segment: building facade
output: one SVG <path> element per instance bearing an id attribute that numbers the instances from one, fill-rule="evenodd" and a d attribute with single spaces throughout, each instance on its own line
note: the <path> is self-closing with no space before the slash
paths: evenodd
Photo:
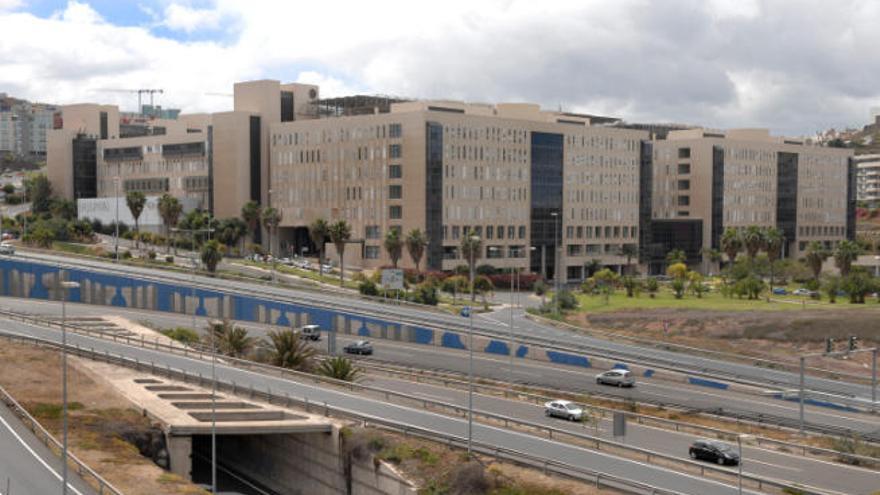
<path id="1" fill-rule="evenodd" d="M 47 149 L 47 131 L 52 129 L 53 118 L 56 108 L 50 105 L 35 103 L 9 97 L 4 94 L 0 94 L 0 155 L 9 154 L 21 158 L 35 160 L 41 160 L 46 157 Z"/>
<path id="2" fill-rule="evenodd" d="M 868 155 L 859 155 L 854 157 L 857 169 L 856 173 L 857 177 L 857 200 L 872 206 L 876 206 L 880 205 L 880 154 L 870 154 Z"/>
<path id="3" fill-rule="evenodd" d="M 753 225 L 779 228 L 784 236 L 783 256 L 800 257 L 810 241 L 819 241 L 831 247 L 841 240 L 854 237 L 855 177 L 851 150 L 811 146 L 797 140 L 771 136 L 766 129 L 744 129 L 723 131 L 693 130 L 671 131 L 667 138 L 653 142 L 651 240 L 646 244 L 647 257 L 656 264 L 671 247 L 683 248 L 692 262 L 700 261 L 704 248 L 720 249 L 720 238 L 725 228 L 742 228 Z"/>

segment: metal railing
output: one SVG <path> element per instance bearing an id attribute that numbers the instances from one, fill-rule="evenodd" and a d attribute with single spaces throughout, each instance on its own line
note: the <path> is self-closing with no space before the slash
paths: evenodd
<path id="1" fill-rule="evenodd" d="M 36 420 L 10 393 L 0 386 L 0 398 L 13 413 L 17 415 L 26 426 L 33 432 L 34 436 L 49 448 L 52 452 L 60 457 L 63 445 Z M 68 450 L 68 460 L 73 466 L 75 471 L 84 481 L 92 483 L 97 489 L 99 494 L 123 495 L 124 494 Z"/>
<path id="2" fill-rule="evenodd" d="M 516 426 L 521 429 L 544 432 L 550 440 L 558 440 L 561 436 L 577 440 L 582 446 L 588 444 L 597 450 L 624 452 L 630 457 L 652 464 L 664 465 L 675 464 L 689 472 L 697 473 L 708 478 L 728 476 L 736 480 L 739 475 L 734 471 L 608 440 L 586 434 L 525 421 L 484 411 L 473 410 L 475 417 L 481 417 L 487 420 L 502 423 L 506 427 Z M 283 379 L 285 374 L 324 383 L 330 382 L 353 390 L 369 391 L 384 394 L 386 399 L 392 397 L 409 400 L 421 405 L 423 409 L 433 408 L 451 411 L 455 414 L 465 416 L 469 410 L 465 407 L 433 400 L 415 398 L 410 395 L 367 386 L 289 370 L 259 363 L 232 358 L 224 357 L 227 361 L 246 364 L 250 368 L 279 373 Z M 185 382 L 189 374 L 184 370 L 175 371 L 168 367 L 156 367 L 152 362 L 148 367 L 145 363 L 122 356 L 111 356 L 109 352 L 101 353 L 68 344 L 68 348 L 74 348 L 76 353 L 84 353 L 88 356 L 109 362 L 114 359 L 125 366 L 133 360 L 138 370 L 142 367 L 154 374 L 167 373 L 169 377 L 175 372 L 183 375 Z M 797 489 L 805 495 L 824 495 L 830 492 L 754 475 L 744 474 L 741 478 L 760 489 L 773 488 L 783 492 L 787 489 Z M 190 352 L 185 348 L 163 344 L 155 341 L 153 349 L 204 359 L 206 354 L 201 351 Z M 232 382 L 231 389 L 234 395 L 249 390 L 251 399 L 261 392 L 252 388 L 241 387 Z M 121 336 L 118 340 L 147 343 L 148 342 Z M 199 375 L 198 380 L 199 385 L 211 382 Z M 40 342 L 49 342 L 35 337 L 28 337 L 27 339 Z M 267 388 L 265 396 L 277 397 Z M 324 409 L 332 407 L 324 403 Z M 60 344 L 50 343 L 59 348 Z M 306 408 L 310 405 L 305 399 Z M 224 382 L 217 381 L 218 385 Z"/>

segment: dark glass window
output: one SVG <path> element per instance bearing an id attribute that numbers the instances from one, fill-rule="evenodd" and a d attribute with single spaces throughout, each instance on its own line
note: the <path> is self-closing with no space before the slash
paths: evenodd
<path id="1" fill-rule="evenodd" d="M 682 191 L 689 190 L 690 188 L 690 180 L 678 180 L 677 183 L 677 189 Z"/>
<path id="2" fill-rule="evenodd" d="M 394 123 L 389 125 L 389 137 L 392 138 L 397 138 L 401 137 L 402 133 L 402 129 L 401 124 L 397 123 Z"/>
<path id="3" fill-rule="evenodd" d="M 690 174 L 690 164 L 684 163 L 680 164 L 678 164 L 678 174 Z"/>
<path id="4" fill-rule="evenodd" d="M 402 153 L 401 149 L 401 145 L 397 144 L 393 144 L 389 145 L 389 158 L 395 159 L 396 158 L 400 158 Z"/>
<path id="5" fill-rule="evenodd" d="M 390 185 L 388 192 L 388 199 L 402 199 L 402 185 Z"/>
<path id="6" fill-rule="evenodd" d="M 402 217 L 402 206 L 396 205 L 394 205 L 389 207 L 389 218 L 392 219 L 401 219 Z"/>
<path id="7" fill-rule="evenodd" d="M 683 159 L 690 158 L 691 156 L 691 149 L 689 148 L 679 148 L 678 151 L 678 158 Z"/>
<path id="8" fill-rule="evenodd" d="M 553 247 L 557 241 L 557 219 L 553 214 L 561 214 L 562 206 L 564 136 L 559 134 L 531 132 L 531 141 L 531 221 L 530 244 L 543 251 L 545 256 L 532 256 L 531 270 L 552 279 L 555 263 Z M 525 235 L 525 228 L 521 226 L 521 232 Z M 544 266 L 540 266 L 543 258 Z"/>
<path id="9" fill-rule="evenodd" d="M 396 165 L 390 165 L 389 168 L 389 178 L 392 179 L 398 179 L 402 178 L 402 166 L 400 165 L 394 164 Z"/>
<path id="10" fill-rule="evenodd" d="M 677 205 L 680 206 L 689 206 L 690 204 L 690 197 L 686 195 L 681 195 L 677 197 Z"/>

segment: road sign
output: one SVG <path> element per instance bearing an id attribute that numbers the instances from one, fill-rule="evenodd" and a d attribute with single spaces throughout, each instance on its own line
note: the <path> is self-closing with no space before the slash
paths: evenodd
<path id="1" fill-rule="evenodd" d="M 401 290 L 403 289 L 404 273 L 402 269 L 382 269 L 381 283 L 384 289 Z"/>
<path id="2" fill-rule="evenodd" d="M 468 306 L 466 306 L 462 308 L 460 313 L 462 317 L 468 318 L 469 316 L 470 318 L 471 308 Z"/>

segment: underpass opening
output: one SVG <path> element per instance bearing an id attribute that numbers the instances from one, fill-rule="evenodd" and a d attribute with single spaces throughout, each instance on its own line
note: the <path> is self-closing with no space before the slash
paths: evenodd
<path id="1" fill-rule="evenodd" d="M 244 437 L 239 435 L 216 435 L 217 453 L 217 492 L 227 494 L 256 495 L 281 495 L 281 492 L 274 491 L 252 475 L 239 468 L 237 464 L 237 453 L 234 452 L 235 446 L 241 444 L 241 439 L 233 439 L 233 437 Z M 209 489 L 212 482 L 212 435 L 193 435 L 192 440 L 192 455 L 191 481 Z"/>

